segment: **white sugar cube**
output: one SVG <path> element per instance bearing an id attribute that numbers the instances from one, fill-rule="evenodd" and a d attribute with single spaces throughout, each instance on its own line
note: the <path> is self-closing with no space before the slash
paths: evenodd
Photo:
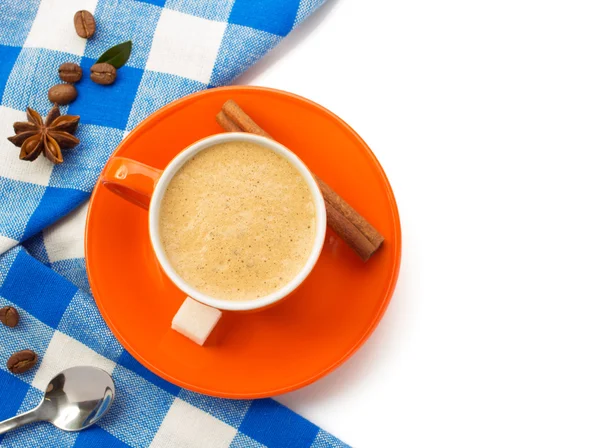
<path id="1" fill-rule="evenodd" d="M 203 345 L 209 335 L 216 325 L 222 315 L 221 311 L 203 304 L 189 297 L 188 296 L 172 320 L 172 329 L 180 333 L 198 344 Z"/>

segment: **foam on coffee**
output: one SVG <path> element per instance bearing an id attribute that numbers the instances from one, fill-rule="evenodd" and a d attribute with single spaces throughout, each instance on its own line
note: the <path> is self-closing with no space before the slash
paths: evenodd
<path id="1" fill-rule="evenodd" d="M 161 204 L 159 224 L 162 245 L 171 264 L 180 277 L 200 292 L 215 298 L 231 300 L 250 300 L 265 296 L 281 288 L 295 277 L 305 264 L 310 254 L 316 234 L 316 216 L 314 203 L 308 185 L 297 169 L 281 156 L 257 144 L 246 142 L 226 142 L 201 151 L 184 165 L 174 176 L 167 188 Z"/>

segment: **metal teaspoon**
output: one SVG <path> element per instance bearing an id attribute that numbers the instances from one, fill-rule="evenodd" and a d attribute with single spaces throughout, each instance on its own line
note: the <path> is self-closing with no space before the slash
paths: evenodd
<path id="1" fill-rule="evenodd" d="M 29 423 L 40 421 L 48 421 L 60 429 L 67 431 L 77 431 L 88 428 L 100 419 L 106 412 L 114 400 L 115 392 L 114 382 L 109 374 L 99 368 L 88 366 L 80 366 L 66 369 L 51 380 L 46 389 L 45 395 L 41 403 L 34 409 L 6 420 L 0 423 L 0 434 Z"/>

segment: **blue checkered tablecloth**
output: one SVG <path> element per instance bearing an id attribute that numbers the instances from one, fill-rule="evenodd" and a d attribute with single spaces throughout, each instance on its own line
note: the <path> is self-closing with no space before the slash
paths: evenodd
<path id="1" fill-rule="evenodd" d="M 48 380 L 62 369 L 75 365 L 97 365 L 114 375 L 118 397 L 106 417 L 91 429 L 78 433 L 63 432 L 46 423 L 33 424 L 0 436 L 1 447 L 281 447 L 318 448 L 347 446 L 334 437 L 273 400 L 224 400 L 192 393 L 164 381 L 144 368 L 123 349 L 104 323 L 91 296 L 83 261 L 83 231 L 88 197 L 105 162 L 125 134 L 156 109 L 181 96 L 207 88 L 227 84 L 265 54 L 325 0 L 317 0 L 0 0 L 0 306 L 12 305 L 20 311 L 21 321 L 15 329 L 0 325 L 0 421 L 37 405 Z M 127 65 L 118 70 L 118 81 L 112 86 L 98 86 L 85 77 L 77 86 L 79 98 L 61 112 L 81 116 L 78 148 L 64 151 L 64 164 L 54 166 L 42 156 L 34 162 L 19 161 L 19 150 L 6 140 L 12 133 L 12 122 L 24 120 L 27 105 L 45 115 L 51 107 L 47 99 L 47 88 L 58 82 L 57 69 L 62 62 L 78 62 L 87 74 L 92 63 L 108 48 L 125 40 L 133 40 L 133 52 Z M 6 360 L 14 351 L 29 348 L 41 355 L 38 367 L 18 376 L 7 371 Z M 79 38 L 73 30 L 73 14 L 82 8 L 95 13 L 97 32 L 89 41 Z"/>

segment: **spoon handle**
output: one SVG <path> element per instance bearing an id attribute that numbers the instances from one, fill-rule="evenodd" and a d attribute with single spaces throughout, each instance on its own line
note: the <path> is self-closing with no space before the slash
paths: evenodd
<path id="1" fill-rule="evenodd" d="M 39 417 L 37 412 L 37 408 L 32 410 L 0 422 L 0 434 L 3 434 L 11 430 L 32 422 L 39 421 Z"/>

